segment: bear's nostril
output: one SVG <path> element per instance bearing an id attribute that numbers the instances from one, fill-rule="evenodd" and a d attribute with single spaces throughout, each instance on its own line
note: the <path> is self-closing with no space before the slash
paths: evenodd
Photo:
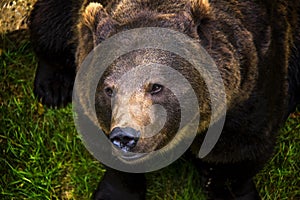
<path id="1" fill-rule="evenodd" d="M 114 128 L 110 134 L 109 138 L 114 145 L 120 148 L 124 151 L 129 151 L 136 146 L 137 142 L 139 138 L 140 132 L 135 130 L 131 128 L 122 128 L 116 127 L 118 128 Z"/>

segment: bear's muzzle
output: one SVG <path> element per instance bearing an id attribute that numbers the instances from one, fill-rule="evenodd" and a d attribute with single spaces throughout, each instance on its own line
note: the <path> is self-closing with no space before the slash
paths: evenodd
<path id="1" fill-rule="evenodd" d="M 110 141 L 116 146 L 126 152 L 127 152 L 134 148 L 135 147 L 140 136 L 140 131 L 138 131 L 132 128 L 128 127 L 124 128 L 116 127 L 111 132 L 109 136 Z"/>

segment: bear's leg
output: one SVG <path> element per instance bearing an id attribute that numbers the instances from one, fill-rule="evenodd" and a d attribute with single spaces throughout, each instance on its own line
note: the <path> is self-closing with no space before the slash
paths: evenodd
<path id="1" fill-rule="evenodd" d="M 107 168 L 107 170 L 105 174 L 93 196 L 93 199 L 98 200 L 119 200 L 123 199 L 138 200 L 143 200 L 145 199 L 146 189 L 146 180 L 144 174 L 132 173 L 128 173 L 122 172 L 109 168 Z"/>
<path id="2" fill-rule="evenodd" d="M 34 93 L 37 97 L 45 105 L 52 107 L 52 106 L 59 107 L 64 106 L 72 100 L 72 92 L 75 76 L 75 68 L 65 67 L 60 67 L 55 65 L 55 63 L 50 63 L 49 61 L 45 60 L 41 57 L 39 59 L 38 66 L 35 77 L 34 86 Z"/>
<path id="3" fill-rule="evenodd" d="M 232 164 L 214 164 L 206 163 L 201 161 L 197 161 L 197 166 L 201 174 L 201 179 L 202 185 L 209 199 L 238 200 L 259 200 L 260 198 L 255 186 L 251 178 L 258 172 L 258 168 L 253 166 L 253 162 L 244 162 Z"/>
<path id="4" fill-rule="evenodd" d="M 76 17 L 75 13 L 79 10 L 80 6 L 71 1 L 57 0 L 38 0 L 35 5 L 30 15 L 30 21 L 29 26 L 31 43 L 39 61 L 34 84 L 34 93 L 45 105 L 59 107 L 64 106 L 71 101 L 73 84 L 74 84 L 76 67 L 75 64 L 75 47 L 76 45 L 74 41 L 74 21 Z"/>
<path id="5" fill-rule="evenodd" d="M 242 179 L 238 179 L 233 181 L 231 185 L 232 193 L 237 200 L 259 200 L 261 199 L 259 195 L 255 185 L 252 179 L 253 178 L 251 178 L 246 180 Z"/>

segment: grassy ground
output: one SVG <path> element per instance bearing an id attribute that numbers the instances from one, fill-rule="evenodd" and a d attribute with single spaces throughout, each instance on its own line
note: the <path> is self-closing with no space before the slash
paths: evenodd
<path id="1" fill-rule="evenodd" d="M 89 199 L 104 172 L 101 166 L 86 150 L 82 144 L 76 132 L 73 122 L 71 105 L 64 109 L 57 110 L 45 108 L 37 102 L 32 93 L 33 79 L 36 66 L 36 59 L 26 38 L 20 41 L 19 33 L 13 37 L 5 35 L 0 38 L 0 121 L 0 199 L 85 199 Z M 295 113 L 288 121 L 280 134 L 275 156 L 260 174 L 256 178 L 256 182 L 261 194 L 264 199 L 300 199 L 300 113 Z M 153 200 L 167 200 L 171 199 L 186 200 L 197 200 L 202 198 L 196 171 L 192 165 L 186 164 L 184 160 L 180 160 L 171 167 L 148 175 L 149 187 L 146 199 Z"/>

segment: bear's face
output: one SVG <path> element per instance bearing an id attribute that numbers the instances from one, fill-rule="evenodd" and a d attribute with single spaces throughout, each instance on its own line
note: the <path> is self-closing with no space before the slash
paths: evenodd
<path id="1" fill-rule="evenodd" d="M 148 49 L 146 50 L 137 50 L 124 55 L 119 58 L 107 69 L 102 77 L 99 81 L 95 98 L 97 115 L 100 126 L 108 136 L 112 142 L 126 151 L 145 153 L 160 149 L 169 143 L 174 137 L 178 131 L 181 120 L 181 108 L 178 99 L 184 99 L 187 91 L 184 87 L 181 91 L 175 95 L 168 85 L 174 83 L 176 88 L 181 86 L 175 84 L 176 80 L 170 80 L 170 72 L 162 66 L 171 66 L 175 69 L 182 69 L 186 67 L 190 67 L 189 63 L 172 53 L 154 49 Z M 131 142 L 128 147 L 125 145 Z"/>
<path id="2" fill-rule="evenodd" d="M 181 73 L 187 79 L 191 82 L 194 87 L 202 97 L 206 97 L 207 90 L 196 69 L 187 72 L 181 69 L 192 69 L 191 64 L 174 54 L 158 50 L 147 49 L 143 50 L 134 51 L 124 55 L 114 61 L 112 65 L 108 67 L 98 84 L 95 100 L 95 105 L 98 121 L 102 129 L 112 142 L 123 150 L 126 151 L 145 153 L 160 149 L 168 144 L 174 137 L 178 131 L 181 120 L 181 114 L 180 104 L 178 98 L 184 99 L 186 88 L 182 88 L 180 95 L 175 95 L 170 88 L 163 84 L 170 77 L 166 70 L 159 67 L 159 65 L 170 66 Z M 131 29 L 143 27 L 161 27 L 176 30 L 183 32 L 193 38 L 198 39 L 196 28 L 190 15 L 185 12 L 175 13 L 166 13 L 158 14 L 151 11 L 140 12 L 121 23 L 107 13 L 105 9 L 99 4 L 92 3 L 86 8 L 83 19 L 86 20 L 79 27 L 79 34 L 82 44 L 79 43 L 77 51 L 77 62 L 80 64 L 91 50 L 104 40 L 117 33 Z M 140 66 L 145 66 L 141 71 Z M 193 83 L 196 79 L 198 83 Z"/>
<path id="3" fill-rule="evenodd" d="M 198 133 L 205 131 L 210 123 L 211 117 L 211 102 L 209 93 L 206 85 L 198 71 L 187 61 L 171 53 L 158 50 L 147 49 L 130 52 L 117 59 L 107 69 L 99 81 L 95 100 L 97 116 L 101 127 L 113 143 L 125 151 L 140 152 L 149 152 L 163 147 L 171 141 L 177 133 L 182 115 L 178 99 L 184 98 L 186 88 L 180 88 L 183 92 L 177 97 L 170 89 L 163 84 L 168 74 L 164 70 L 157 68 L 157 65 L 168 65 L 184 76 L 190 83 L 198 99 L 201 121 L 199 122 Z M 230 24 L 226 24 L 223 19 L 227 17 L 224 13 L 211 15 L 207 1 L 190 0 L 185 3 L 176 5 L 170 1 L 162 1 L 153 8 L 145 3 L 140 3 L 131 6 L 127 5 L 122 10 L 122 5 L 118 5 L 113 8 L 103 8 L 99 3 L 91 3 L 86 7 L 78 26 L 78 45 L 76 58 L 78 67 L 91 50 L 103 41 L 112 36 L 126 30 L 144 27 L 155 27 L 168 28 L 185 34 L 201 44 L 204 49 L 208 52 L 217 65 L 224 82 L 227 101 L 227 106 L 230 106 L 231 101 L 240 89 L 242 77 L 245 84 L 241 87 L 247 87 L 247 91 L 251 91 L 255 68 L 257 60 L 255 49 L 252 36 L 242 25 L 240 21 L 234 21 Z M 139 66 L 146 66 L 147 73 L 139 71 Z M 249 71 L 241 69 L 240 65 L 248 66 Z M 240 99 L 247 98 L 247 95 L 239 96 Z M 252 74 L 250 79 L 246 80 L 249 74 Z M 237 30 L 233 35 L 231 30 Z"/>

